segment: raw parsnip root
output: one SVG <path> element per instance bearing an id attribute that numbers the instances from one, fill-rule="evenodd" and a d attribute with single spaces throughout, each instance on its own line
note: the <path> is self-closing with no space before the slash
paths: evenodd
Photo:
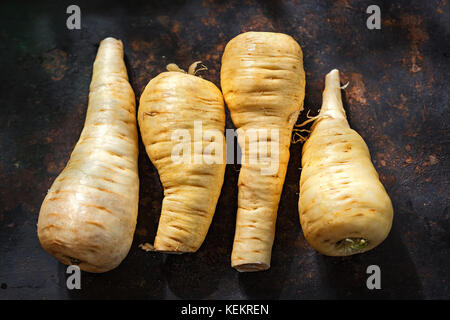
<path id="1" fill-rule="evenodd" d="M 293 134 L 291 143 L 294 144 L 301 142 L 305 142 L 307 139 L 307 135 L 306 137 L 301 134 L 304 133 L 308 134 L 312 131 L 305 129 L 300 129 L 294 128 L 293 130 Z"/>
<path id="2" fill-rule="evenodd" d="M 121 41 L 111 38 L 107 38 L 100 43 L 94 66 L 89 97 L 89 103 L 84 128 L 65 168 L 55 180 L 43 202 L 38 221 L 38 236 L 43 248 L 63 263 L 77 265 L 83 270 L 91 272 L 104 272 L 115 268 L 125 257 L 130 249 L 137 220 L 139 184 L 138 173 L 138 141 L 135 114 L 135 98 L 134 93 L 128 81 L 127 71 L 123 59 L 123 46 Z"/>
<path id="3" fill-rule="evenodd" d="M 187 73 L 191 75 L 195 75 L 199 72 L 201 71 L 208 70 L 208 69 L 204 64 L 203 66 L 202 61 L 196 61 L 189 66 L 188 71 Z M 179 66 L 173 63 L 171 63 L 166 66 L 167 71 L 172 72 L 178 72 L 185 73 L 187 72 L 180 68 L 179 67 Z M 200 65 L 200 66 L 198 69 L 197 67 Z"/>
<path id="4" fill-rule="evenodd" d="M 312 122 L 321 117 L 321 116 L 318 115 L 313 117 L 309 115 L 310 111 L 309 109 L 306 115 L 307 119 L 307 120 L 299 124 L 295 124 L 293 130 L 292 129 L 293 132 L 292 143 L 295 144 L 299 142 L 303 142 L 307 141 L 308 137 L 308 136 L 311 132 L 311 130 L 305 129 L 298 129 L 300 128 L 311 122 Z M 303 133 L 307 133 L 307 135 L 305 136 L 301 134 Z"/>
<path id="5" fill-rule="evenodd" d="M 221 79 L 222 90 L 234 124 L 238 130 L 238 141 L 242 150 L 243 159 L 239 177 L 238 209 L 235 235 L 231 260 L 232 266 L 239 271 L 257 271 L 269 269 L 270 265 L 272 246 L 274 239 L 277 212 L 289 158 L 289 148 L 293 127 L 303 106 L 305 83 L 301 48 L 293 38 L 285 34 L 264 32 L 249 32 L 237 36 L 228 43 L 222 58 Z M 252 155 L 261 160 L 264 150 L 277 150 L 271 154 L 275 159 L 277 165 L 275 170 L 268 175 L 264 170 L 265 163 L 250 160 Z M 263 139 L 261 135 L 254 139 L 248 137 L 251 130 L 262 130 L 269 139 Z M 274 140 L 274 132 L 278 133 L 278 140 Z"/>
<path id="6" fill-rule="evenodd" d="M 147 252 L 151 251 L 155 251 L 155 250 L 154 246 L 149 243 L 142 243 L 144 244 L 140 244 L 138 247 L 143 250 Z"/>
<path id="7" fill-rule="evenodd" d="M 223 182 L 226 163 L 226 149 L 224 133 L 225 125 L 225 112 L 222 94 L 214 84 L 195 75 L 202 68 L 196 69 L 200 62 L 195 62 L 189 68 L 188 74 L 173 64 L 168 69 L 173 71 L 159 74 L 148 83 L 141 97 L 138 118 L 141 134 L 147 153 L 158 171 L 164 190 L 164 196 L 159 224 L 154 244 L 155 251 L 170 253 L 196 252 L 205 238 L 213 217 Z M 186 146 L 186 160 L 174 161 L 172 152 L 180 146 L 180 142 L 173 137 L 178 131 L 190 137 L 188 141 L 183 143 L 183 151 Z M 196 127 L 200 125 L 203 133 L 212 132 L 216 134 L 213 141 L 204 134 L 196 135 Z M 221 150 L 213 155 L 208 155 L 207 150 Z M 200 146 L 200 152 L 196 152 L 196 146 Z"/>
<path id="8" fill-rule="evenodd" d="M 342 90 L 345 90 L 348 86 L 350 82 L 347 82 L 346 84 L 340 87 Z"/>
<path id="9" fill-rule="evenodd" d="M 369 243 L 366 239 L 362 238 L 346 238 L 342 240 L 340 240 L 336 243 L 336 247 L 337 249 L 349 254 L 355 254 L 362 251 L 363 249 L 367 247 Z"/>
<path id="10" fill-rule="evenodd" d="M 345 256 L 368 251 L 382 242 L 387 236 L 391 228 L 393 216 L 393 209 L 390 199 L 385 190 L 371 161 L 370 154 L 367 146 L 359 134 L 350 128 L 343 108 L 341 96 L 341 88 L 338 70 L 332 70 L 326 77 L 322 108 L 312 127 L 312 133 L 304 145 L 302 153 L 302 169 L 300 183 L 299 213 L 303 232 L 308 242 L 317 250 L 325 255 L 336 256 Z"/>
<path id="11" fill-rule="evenodd" d="M 201 61 L 196 61 L 190 65 L 188 70 L 188 74 L 195 75 L 199 72 L 202 71 L 208 70 L 208 69 L 205 65 L 201 64 L 203 62 Z M 200 65 L 200 66 L 198 69 L 197 67 Z"/>
<path id="12" fill-rule="evenodd" d="M 166 66 L 167 71 L 172 72 L 177 72 L 186 73 L 183 69 L 179 68 L 179 66 L 173 63 L 171 63 Z"/>

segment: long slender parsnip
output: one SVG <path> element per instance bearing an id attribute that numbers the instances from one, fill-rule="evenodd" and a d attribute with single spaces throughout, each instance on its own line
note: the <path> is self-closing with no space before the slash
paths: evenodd
<path id="1" fill-rule="evenodd" d="M 302 153 L 302 169 L 300 183 L 299 212 L 302 229 L 307 240 L 317 251 L 330 256 L 345 256 L 370 250 L 382 242 L 387 236 L 391 228 L 393 216 L 393 208 L 389 197 L 380 181 L 377 173 L 372 163 L 368 148 L 361 136 L 349 127 L 342 104 L 340 83 L 338 70 L 333 70 L 326 76 L 322 107 L 318 119 L 314 122 L 311 135 L 304 145 Z"/>
<path id="2" fill-rule="evenodd" d="M 278 33 L 258 32 L 249 32 L 238 35 L 227 44 L 222 59 L 221 84 L 225 100 L 238 133 L 238 142 L 241 147 L 243 159 L 239 177 L 238 206 L 235 235 L 231 261 L 233 267 L 240 271 L 256 271 L 268 269 L 270 264 L 277 212 L 288 163 L 290 142 L 293 127 L 303 106 L 305 87 L 305 76 L 302 59 L 302 50 L 296 41 L 288 35 Z M 267 161 L 258 161 L 267 157 L 276 161 L 275 171 L 267 170 Z M 253 132 L 259 132 L 256 137 Z"/>
<path id="3" fill-rule="evenodd" d="M 138 117 L 141 135 L 148 155 L 158 171 L 164 190 L 164 196 L 157 233 L 154 244 L 154 250 L 169 253 L 177 253 L 194 252 L 198 250 L 205 238 L 212 220 L 223 183 L 226 163 L 225 156 L 225 113 L 222 93 L 214 84 L 193 74 L 188 74 L 170 64 L 167 70 L 179 70 L 161 73 L 150 81 L 141 96 Z M 191 73 L 197 64 L 193 64 L 194 68 L 190 68 Z"/>
<path id="4" fill-rule="evenodd" d="M 127 71 L 123 59 L 123 46 L 121 41 L 111 38 L 106 38 L 100 44 L 94 65 L 85 124 L 80 137 L 65 168 L 53 183 L 41 207 L 38 223 L 38 235 L 43 248 L 52 255 L 65 264 L 76 264 L 83 270 L 96 273 L 108 271 L 118 266 L 126 256 L 131 246 L 137 219 L 139 182 L 138 173 L 138 142 L 136 122 L 135 98 L 134 93 L 128 81 Z"/>

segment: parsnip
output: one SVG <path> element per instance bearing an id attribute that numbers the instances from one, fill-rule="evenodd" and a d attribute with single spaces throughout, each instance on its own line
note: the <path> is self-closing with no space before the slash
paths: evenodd
<path id="1" fill-rule="evenodd" d="M 135 98 L 134 93 L 128 81 L 127 71 L 123 59 L 123 46 L 121 41 L 111 38 L 106 38 L 100 44 L 94 65 L 89 97 L 89 102 L 85 124 L 80 137 L 65 168 L 54 182 L 44 200 L 40 212 L 38 223 L 38 235 L 43 248 L 63 263 L 68 264 L 76 264 L 83 270 L 90 272 L 105 272 L 118 266 L 130 249 L 137 220 L 139 180 L 138 175 L 138 142 L 135 111 Z"/>
<path id="2" fill-rule="evenodd" d="M 151 80 L 146 87 L 141 97 L 138 113 L 138 120 L 143 141 L 148 155 L 158 171 L 164 190 L 164 196 L 159 223 L 154 245 L 156 251 L 175 253 L 194 252 L 198 250 L 205 238 L 212 220 L 223 183 L 226 163 L 224 130 L 225 126 L 225 114 L 222 93 L 214 84 L 195 75 L 196 62 L 189 69 L 191 74 L 186 73 L 173 64 L 168 65 L 169 72 L 163 72 Z M 186 158 L 182 161 L 172 158 L 181 145 L 183 149 L 182 156 Z M 184 133 L 186 140 L 178 142 L 177 131 Z M 206 135 L 213 132 L 214 140 Z M 218 151 L 209 154 L 206 149 Z"/>
<path id="3" fill-rule="evenodd" d="M 393 209 L 390 199 L 385 190 L 372 163 L 368 148 L 361 136 L 349 127 L 342 103 L 338 70 L 332 70 L 326 77 L 322 108 L 312 127 L 312 133 L 304 145 L 302 153 L 302 169 L 300 183 L 299 214 L 303 232 L 308 242 L 317 250 L 325 255 L 336 256 L 345 256 L 368 251 L 382 242 L 387 236 L 391 228 L 393 216 Z"/>
<path id="4" fill-rule="evenodd" d="M 227 44 L 222 59 L 221 84 L 225 100 L 238 133 L 238 142 L 241 147 L 243 159 L 239 177 L 238 206 L 235 235 L 231 261 L 233 267 L 240 271 L 256 271 L 268 269 L 270 264 L 277 212 L 288 163 L 290 142 L 293 127 L 303 106 L 305 86 L 305 76 L 302 59 L 302 50 L 294 39 L 285 34 L 264 32 L 249 32 L 238 35 Z M 262 161 L 250 161 L 263 158 L 266 150 L 269 150 L 270 157 L 274 157 L 277 165 L 273 172 L 266 171 L 267 165 Z M 261 131 L 256 138 L 248 132 Z"/>

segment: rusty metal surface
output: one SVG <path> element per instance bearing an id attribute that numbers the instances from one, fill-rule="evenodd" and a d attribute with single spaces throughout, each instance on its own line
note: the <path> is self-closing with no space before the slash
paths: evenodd
<path id="1" fill-rule="evenodd" d="M 269 298 L 273 299 L 418 298 L 450 299 L 450 232 L 449 207 L 450 143 L 448 98 L 450 12 L 448 1 L 378 1 L 382 15 L 382 30 L 366 29 L 366 9 L 373 1 L 309 1 L 235 1 L 177 1 L 112 3 L 108 1 L 78 1 L 82 14 L 82 30 L 67 30 L 66 23 L 68 2 L 1 2 L 0 9 L 1 116 L 0 122 L 0 299 L 22 298 L 27 299 L 117 298 L 170 299 L 186 298 L 223 299 Z M 351 82 L 344 95 L 344 101 L 351 125 L 367 142 L 380 177 L 393 201 L 395 212 L 393 229 L 384 243 L 368 253 L 344 258 L 331 258 L 320 255 L 307 244 L 301 232 L 297 210 L 301 154 L 301 144 L 293 145 L 285 184 L 279 209 L 271 270 L 258 273 L 240 274 L 229 266 L 237 204 L 238 165 L 228 165 L 224 184 L 216 213 L 205 243 L 197 253 L 178 256 L 147 253 L 137 247 L 140 243 L 153 241 L 161 208 L 162 190 L 156 170 L 151 164 L 141 143 L 139 162 L 141 186 L 138 223 L 133 244 L 128 256 L 118 268 L 105 274 L 82 274 L 82 290 L 66 290 L 66 268 L 40 249 L 36 233 L 36 223 L 41 203 L 52 182 L 63 168 L 80 134 L 85 117 L 92 66 L 99 41 L 109 35 L 123 40 L 130 79 L 138 99 L 148 81 L 162 71 L 167 63 L 174 62 L 185 68 L 193 61 L 202 60 L 209 69 L 203 76 L 219 86 L 220 60 L 225 44 L 238 33 L 251 30 L 284 32 L 294 37 L 302 45 L 307 79 L 305 107 L 315 114 L 321 102 L 324 75 L 333 68 L 339 68 L 344 81 Z M 373 264 L 379 265 L 382 273 L 382 290 L 366 289 L 366 267 Z M 234 126 L 227 112 L 227 129 Z M 305 112 L 298 121 L 306 119 Z"/>

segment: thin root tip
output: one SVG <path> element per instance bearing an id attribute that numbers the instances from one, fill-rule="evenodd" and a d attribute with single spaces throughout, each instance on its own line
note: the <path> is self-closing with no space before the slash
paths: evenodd
<path id="1" fill-rule="evenodd" d="M 327 77 L 339 77 L 339 71 L 338 69 L 334 69 L 330 71 L 327 75 Z"/>
<path id="2" fill-rule="evenodd" d="M 332 69 L 326 76 L 326 86 L 328 87 L 332 86 L 336 86 L 340 87 L 340 83 L 339 70 L 337 69 Z"/>
<path id="3" fill-rule="evenodd" d="M 118 42 L 122 43 L 123 42 L 119 39 L 117 39 L 113 37 L 109 36 L 110 37 L 107 37 L 100 41 L 103 42 Z"/>

